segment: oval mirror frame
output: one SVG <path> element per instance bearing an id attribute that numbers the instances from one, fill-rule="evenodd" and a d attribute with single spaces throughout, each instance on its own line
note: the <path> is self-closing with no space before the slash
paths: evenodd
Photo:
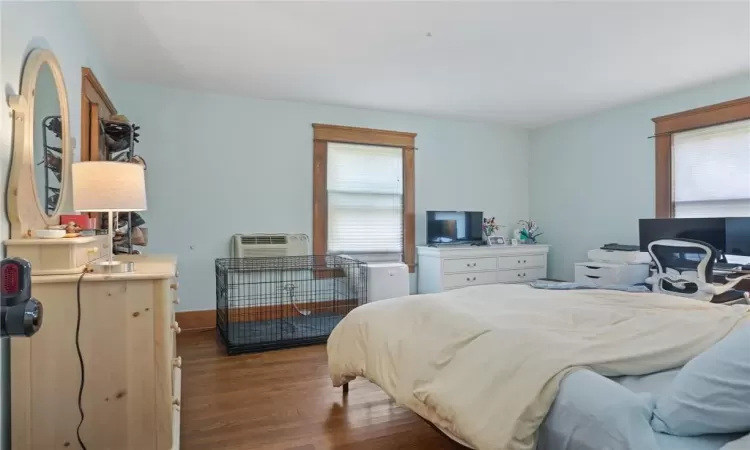
<path id="1" fill-rule="evenodd" d="M 59 225 L 61 208 L 68 202 L 68 194 L 70 182 L 73 141 L 70 135 L 68 99 L 61 68 L 54 54 L 48 49 L 34 49 L 28 55 L 23 68 L 19 95 L 9 97 L 8 102 L 14 114 L 12 160 L 6 199 L 11 238 L 24 238 L 30 235 L 31 230 L 45 228 L 49 225 Z M 56 209 L 52 215 L 48 216 L 38 199 L 34 169 L 34 93 L 40 69 L 46 63 L 52 72 L 57 92 L 63 130 L 61 184 L 59 198 Z"/>

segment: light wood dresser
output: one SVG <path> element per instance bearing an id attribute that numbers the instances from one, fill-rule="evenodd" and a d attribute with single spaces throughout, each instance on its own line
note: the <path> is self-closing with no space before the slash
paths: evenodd
<path id="1" fill-rule="evenodd" d="M 511 246 L 507 245 L 483 246 L 467 246 L 417 247 L 418 259 L 418 293 L 432 293 L 475 285 L 501 283 L 523 283 L 547 277 L 547 254 L 550 246 L 540 244 Z"/>
<path id="2" fill-rule="evenodd" d="M 135 272 L 119 274 L 85 274 L 79 285 L 81 274 L 39 275 L 32 277 L 32 294 L 44 305 L 43 326 L 32 338 L 11 340 L 11 444 L 13 450 L 50 450 L 81 449 L 75 432 L 82 417 L 79 411 L 79 393 L 82 377 L 76 343 L 78 316 L 78 295 L 80 287 L 80 315 L 79 344 L 84 367 L 81 405 L 84 417 L 80 430 L 81 440 L 89 450 L 179 450 L 181 360 L 176 353 L 176 335 L 180 330 L 175 318 L 175 305 L 178 301 L 176 258 L 167 256 L 124 256 L 115 258 L 135 262 Z M 14 256 L 12 244 L 8 249 L 8 256 Z M 97 255 L 93 250 L 87 249 L 85 255 Z"/>

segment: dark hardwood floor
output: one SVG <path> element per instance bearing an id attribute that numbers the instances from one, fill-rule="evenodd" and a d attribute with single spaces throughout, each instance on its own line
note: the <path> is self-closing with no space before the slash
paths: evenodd
<path id="1" fill-rule="evenodd" d="M 315 450 L 338 449 L 347 450 L 404 449 L 455 450 L 461 448 L 435 430 L 410 411 L 399 407 L 375 385 L 360 379 L 351 383 L 348 396 L 344 397 L 340 388 L 334 389 L 328 377 L 325 346 L 317 346 L 263 353 L 227 357 L 216 343 L 214 330 L 181 333 L 178 341 L 179 353 L 182 357 L 181 450 L 242 450 L 257 449 L 280 450 Z"/>

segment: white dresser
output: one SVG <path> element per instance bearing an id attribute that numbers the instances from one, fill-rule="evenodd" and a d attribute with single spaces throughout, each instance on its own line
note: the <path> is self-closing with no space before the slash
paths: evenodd
<path id="1" fill-rule="evenodd" d="M 547 277 L 547 256 L 549 245 L 520 245 L 518 246 L 453 246 L 433 247 L 417 246 L 418 260 L 418 293 L 431 293 L 475 285 L 501 283 L 516 283 L 527 282 Z"/>

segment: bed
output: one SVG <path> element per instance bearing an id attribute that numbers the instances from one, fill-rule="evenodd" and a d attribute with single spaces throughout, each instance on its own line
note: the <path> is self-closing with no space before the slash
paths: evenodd
<path id="1" fill-rule="evenodd" d="M 466 447 L 478 449 L 538 450 L 589 450 L 580 441 L 591 441 L 572 418 L 571 405 L 577 405 L 582 414 L 597 406 L 609 412 L 613 409 L 596 403 L 597 396 L 586 397 L 592 405 L 581 404 L 580 390 L 591 392 L 594 379 L 613 389 L 631 400 L 641 398 L 634 388 L 642 378 L 644 389 L 660 389 L 654 379 L 642 376 L 661 373 L 659 380 L 668 384 L 669 370 L 680 367 L 721 340 L 740 325 L 750 321 L 748 306 L 722 306 L 660 294 L 596 290 L 574 291 L 545 291 L 524 285 L 497 285 L 473 287 L 436 294 L 410 296 L 378 302 L 355 309 L 335 328 L 328 342 L 329 369 L 334 386 L 344 386 L 358 376 L 370 379 L 401 404 L 435 425 L 439 430 Z M 742 435 L 680 439 L 627 431 L 653 447 L 632 447 L 647 450 L 717 450 Z M 620 447 L 597 444 L 596 449 Z"/>

